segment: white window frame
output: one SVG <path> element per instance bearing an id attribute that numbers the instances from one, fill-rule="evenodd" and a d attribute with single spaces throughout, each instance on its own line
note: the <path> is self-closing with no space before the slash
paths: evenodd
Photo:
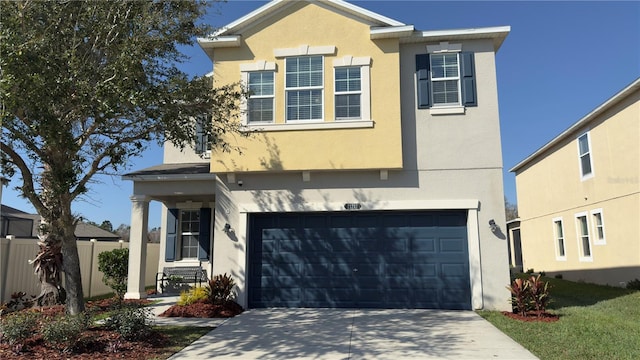
<path id="1" fill-rule="evenodd" d="M 246 72 L 246 78 L 247 90 L 250 85 L 250 78 L 252 74 L 260 74 L 271 73 L 273 77 L 272 90 L 272 94 L 268 95 L 255 95 L 249 94 L 249 98 L 247 99 L 246 114 L 246 124 L 254 125 L 255 124 L 269 124 L 275 122 L 275 111 L 276 113 L 275 103 L 276 74 L 274 70 L 263 70 L 259 71 L 254 71 Z M 271 99 L 272 107 L 271 105 L 272 113 L 272 117 L 270 121 L 250 121 L 249 114 L 251 110 L 248 103 L 252 99 Z"/>
<path id="2" fill-rule="evenodd" d="M 199 209 L 188 208 L 179 209 L 179 246 L 178 245 L 179 252 L 179 258 L 182 260 L 193 261 L 198 259 L 199 235 L 199 230 L 197 232 L 189 231 L 184 231 L 184 225 L 183 214 L 186 212 L 196 212 L 200 217 Z M 195 256 L 186 257 L 184 254 L 184 247 L 185 249 L 184 240 L 184 236 L 195 236 L 196 238 Z M 199 229 L 201 219 L 198 219 L 198 228 Z M 189 247 L 192 248 L 192 246 Z"/>
<path id="3" fill-rule="evenodd" d="M 349 55 L 333 60 L 334 74 L 334 117 L 336 122 L 345 123 L 351 121 L 371 121 L 371 100 L 370 75 L 371 57 L 353 57 Z M 356 92 L 339 92 L 335 90 L 335 73 L 336 69 L 341 67 L 360 67 L 360 79 L 361 83 L 360 98 L 361 103 L 360 116 L 359 118 L 337 118 L 335 110 L 335 96 L 342 95 L 352 94 Z"/>
<path id="4" fill-rule="evenodd" d="M 361 68 L 356 66 L 352 66 L 348 67 L 334 67 L 334 115 L 336 121 L 347 120 L 358 120 L 362 118 L 362 91 Z M 357 69 L 360 73 L 359 84 L 359 90 L 353 90 L 337 91 L 337 72 L 343 69 Z M 338 117 L 338 97 L 342 97 L 356 96 L 360 99 L 358 106 L 359 109 L 358 116 L 354 116 Z M 348 83 L 352 78 L 347 78 Z M 349 108 L 356 106 L 349 105 Z"/>
<path id="5" fill-rule="evenodd" d="M 590 131 L 587 131 L 578 136 L 576 140 L 577 145 L 578 159 L 578 166 L 580 173 L 581 181 L 583 181 L 592 178 L 595 174 L 592 148 L 590 135 Z M 590 171 L 589 173 L 585 174 L 582 164 L 582 159 L 585 155 L 589 157 Z M 582 154 L 580 147 L 580 139 L 586 136 L 588 148 L 587 153 Z"/>
<path id="6" fill-rule="evenodd" d="M 563 218 L 561 217 L 557 217 L 552 219 L 553 232 L 554 236 L 554 245 L 556 257 L 556 260 L 561 261 L 567 261 L 566 252 L 566 240 L 565 242 L 566 235 L 564 227 Z M 564 254 L 560 254 L 560 243 L 562 243 L 562 247 Z M 558 225 L 559 223 L 559 228 L 562 234 L 558 234 Z"/>
<path id="7" fill-rule="evenodd" d="M 324 97 L 325 81 L 325 56 L 314 54 L 312 55 L 303 55 L 293 56 L 285 58 L 285 69 L 284 74 L 285 78 L 284 83 L 284 115 L 285 123 L 317 123 L 325 121 L 325 101 Z M 318 57 L 322 59 L 321 80 L 322 80 L 321 85 L 299 87 L 288 87 L 286 79 L 287 74 L 286 67 L 287 62 L 294 59 L 305 58 L 311 58 L 314 57 Z M 320 118 L 302 119 L 288 119 L 288 104 L 289 94 L 298 91 L 314 91 L 319 89 L 321 102 Z"/>
<path id="8" fill-rule="evenodd" d="M 575 214 L 576 231 L 579 253 L 579 261 L 584 262 L 593 262 L 593 248 L 591 245 L 591 239 L 589 223 L 589 216 L 588 212 L 581 212 Z M 582 233 L 581 218 L 584 218 L 586 223 L 584 227 L 587 233 L 585 234 Z M 584 238 L 586 235 L 586 243 L 589 247 L 589 253 L 590 254 L 586 255 Z"/>
<path id="9" fill-rule="evenodd" d="M 255 62 L 242 64 L 240 66 L 242 84 L 248 89 L 249 79 L 249 73 L 254 72 L 263 72 L 270 71 L 274 72 L 274 96 L 273 94 L 274 102 L 274 123 L 275 121 L 276 104 L 275 101 L 277 67 L 275 62 L 269 62 L 264 60 L 260 60 Z M 248 123 L 248 99 L 243 99 L 240 105 L 241 121 L 244 126 L 249 127 L 253 125 Z M 266 122 L 261 122 L 259 123 L 254 123 L 252 124 L 267 124 Z"/>
<path id="10" fill-rule="evenodd" d="M 596 245 L 606 245 L 606 235 L 604 221 L 603 212 L 602 208 L 598 208 L 590 211 L 591 216 L 592 220 L 592 224 L 594 237 L 593 244 Z M 598 218 L 600 223 L 599 225 L 597 220 Z M 600 237 L 600 232 L 602 233 L 602 237 Z"/>
<path id="11" fill-rule="evenodd" d="M 455 52 L 456 53 L 444 53 L 430 54 L 429 59 L 430 65 L 429 63 L 430 74 L 429 74 L 431 85 L 431 101 L 434 107 L 438 108 L 447 107 L 462 107 L 462 99 L 461 85 L 460 76 L 460 58 L 459 53 Z M 451 76 L 435 77 L 433 70 L 433 61 L 436 56 L 446 56 L 449 55 L 456 55 L 456 60 L 457 76 Z M 446 82 L 449 81 L 456 81 L 457 93 L 457 102 L 441 103 L 437 103 L 434 94 L 435 88 L 435 84 L 442 82 Z"/>

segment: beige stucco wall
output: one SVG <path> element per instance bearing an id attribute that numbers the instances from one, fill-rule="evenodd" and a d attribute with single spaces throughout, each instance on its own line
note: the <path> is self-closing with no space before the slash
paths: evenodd
<path id="1" fill-rule="evenodd" d="M 240 65 L 263 61 L 276 62 L 275 83 L 275 123 L 285 123 L 284 58 L 275 56 L 274 49 L 297 48 L 302 45 L 315 46 L 335 46 L 335 54 L 324 55 L 324 122 L 341 122 L 334 119 L 334 95 L 333 60 L 347 56 L 371 58 L 371 117 L 375 124 L 370 128 L 263 132 L 248 139 L 239 137 L 229 137 L 228 141 L 242 149 L 244 154 L 216 152 L 212 157 L 211 164 L 212 172 L 217 173 L 245 171 L 292 170 L 373 169 L 396 169 L 402 167 L 398 67 L 398 39 L 370 40 L 370 25 L 338 14 L 319 5 L 300 2 L 296 5 L 288 8 L 276 18 L 269 18 L 242 32 L 242 45 L 237 48 L 221 48 L 214 51 L 214 78 L 218 86 L 241 81 Z"/>
<path id="2" fill-rule="evenodd" d="M 566 278 L 616 285 L 637 278 L 640 273 L 640 145 L 640 91 L 636 91 L 570 135 L 563 141 L 541 156 L 539 160 L 517 172 L 516 179 L 519 213 L 522 223 L 523 266 L 538 271 L 561 273 Z M 587 211 L 591 238 L 592 260 L 580 261 L 575 215 Z M 585 180 L 581 179 L 578 155 L 577 137 L 587 131 L 590 135 L 593 171 L 594 176 Z M 553 218 L 562 217 L 565 233 L 566 259 L 556 259 L 554 238 Z M 601 209 L 605 228 L 606 245 L 594 243 L 595 230 L 591 211 Z"/>

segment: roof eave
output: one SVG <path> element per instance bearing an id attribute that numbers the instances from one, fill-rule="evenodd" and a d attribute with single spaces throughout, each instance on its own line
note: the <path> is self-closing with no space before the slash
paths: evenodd
<path id="1" fill-rule="evenodd" d="M 380 27 L 375 27 L 371 28 L 370 33 L 370 38 L 373 40 L 378 39 L 399 38 L 411 36 L 415 30 L 414 25 L 401 25 L 403 26 Z"/>
<path id="2" fill-rule="evenodd" d="M 520 162 L 510 169 L 509 172 L 516 172 L 527 165 L 549 149 L 565 139 L 575 131 L 591 121 L 599 115 L 616 104 L 634 91 L 640 89 L 640 77 L 603 103 L 567 129 Z"/>
<path id="3" fill-rule="evenodd" d="M 143 182 L 158 181 L 175 181 L 212 180 L 216 180 L 216 175 L 212 173 L 205 174 L 164 174 L 142 175 L 124 175 L 120 178 L 123 180 L 139 181 Z"/>
<path id="4" fill-rule="evenodd" d="M 401 39 L 401 42 L 406 43 L 430 41 L 438 41 L 445 40 L 449 41 L 454 40 L 485 39 L 493 39 L 494 51 L 498 51 L 499 49 L 511 30 L 511 26 L 498 26 L 496 27 L 470 28 L 466 29 L 433 30 L 427 31 L 421 31 L 415 32 L 412 36 Z"/>

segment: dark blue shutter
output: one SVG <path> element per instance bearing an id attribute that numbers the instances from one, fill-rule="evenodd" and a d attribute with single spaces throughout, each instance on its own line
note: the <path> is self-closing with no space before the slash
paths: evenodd
<path id="1" fill-rule="evenodd" d="M 177 246 L 178 227 L 179 211 L 178 209 L 168 209 L 167 214 L 166 238 L 165 261 L 170 262 L 176 260 Z"/>
<path id="2" fill-rule="evenodd" d="M 201 154 L 205 152 L 206 150 L 206 145 L 204 141 L 204 133 L 203 124 L 202 122 L 206 120 L 201 119 L 197 119 L 196 122 L 196 137 L 195 150 L 197 154 Z"/>
<path id="3" fill-rule="evenodd" d="M 429 72 L 429 54 L 416 54 L 416 65 L 417 87 L 417 101 L 419 109 L 429 108 L 431 105 L 430 87 Z"/>
<path id="4" fill-rule="evenodd" d="M 462 106 L 477 106 L 476 82 L 475 77 L 474 54 L 470 52 L 460 52 L 461 70 L 461 79 L 462 101 Z"/>
<path id="5" fill-rule="evenodd" d="M 198 259 L 201 261 L 205 261 L 209 260 L 210 248 L 210 236 L 211 214 L 211 208 L 200 208 L 200 215 L 199 234 L 198 241 L 199 245 L 198 252 Z"/>

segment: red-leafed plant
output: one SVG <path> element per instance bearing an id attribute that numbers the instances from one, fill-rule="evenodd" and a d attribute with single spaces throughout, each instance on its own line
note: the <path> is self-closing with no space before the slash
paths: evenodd
<path id="1" fill-rule="evenodd" d="M 510 301 L 513 307 L 514 312 L 525 316 L 529 308 L 530 299 L 529 282 L 523 279 L 518 278 L 513 281 L 511 285 L 507 287 L 511 293 L 511 297 Z"/>
<path id="2" fill-rule="evenodd" d="M 545 310 L 550 302 L 549 291 L 549 283 L 540 281 L 541 275 L 536 276 L 538 277 L 531 276 L 527 282 L 529 283 L 529 288 L 531 299 L 530 301 L 536 311 L 539 317 Z"/>
<path id="3" fill-rule="evenodd" d="M 549 296 L 549 283 L 541 281 L 541 275 L 539 275 L 524 279 L 518 278 L 513 281 L 511 285 L 506 287 L 511 292 L 511 297 L 510 301 L 513 307 L 513 312 L 525 316 L 529 313 L 535 311 L 536 315 L 540 316 L 545 312 L 547 307 L 551 300 Z"/>

